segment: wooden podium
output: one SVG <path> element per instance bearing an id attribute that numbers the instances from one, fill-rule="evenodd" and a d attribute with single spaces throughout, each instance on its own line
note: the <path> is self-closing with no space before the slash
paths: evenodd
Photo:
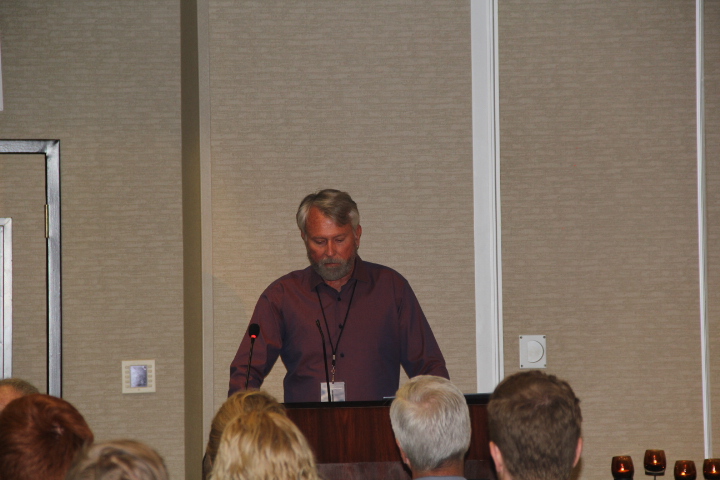
<path id="1" fill-rule="evenodd" d="M 305 435 L 316 456 L 319 472 L 325 480 L 348 480 L 352 479 L 373 480 L 407 480 L 411 478 L 409 470 L 402 463 L 392 430 L 389 415 L 390 400 L 375 402 L 301 403 L 287 403 L 288 415 Z M 469 406 L 472 429 L 472 438 L 465 465 L 465 476 L 469 479 L 496 479 L 488 447 L 487 418 L 486 406 L 489 398 L 487 394 L 465 395 Z"/>

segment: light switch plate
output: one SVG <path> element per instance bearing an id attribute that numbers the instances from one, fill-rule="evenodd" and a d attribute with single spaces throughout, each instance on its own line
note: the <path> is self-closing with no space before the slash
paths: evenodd
<path id="1" fill-rule="evenodd" d="M 127 361 L 122 361 L 122 394 L 147 393 L 152 393 L 156 391 L 156 383 L 155 360 L 131 360 Z"/>
<path id="2" fill-rule="evenodd" d="M 547 356 L 546 335 L 519 335 L 520 353 L 520 369 L 531 369 L 546 368 L 547 362 Z"/>

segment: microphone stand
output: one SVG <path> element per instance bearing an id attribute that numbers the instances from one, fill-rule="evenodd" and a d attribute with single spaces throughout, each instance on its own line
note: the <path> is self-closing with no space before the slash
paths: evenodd
<path id="1" fill-rule="evenodd" d="M 323 356 L 325 371 L 326 380 L 328 395 L 328 400 L 331 404 L 333 402 L 329 376 L 328 365 L 327 361 L 326 348 L 324 336 L 319 320 L 320 319 L 316 319 L 316 324 L 320 333 L 322 341 L 323 352 Z"/>
<path id="2" fill-rule="evenodd" d="M 254 323 L 249 326 L 248 330 L 248 334 L 250 337 L 251 344 L 248 365 L 246 376 L 246 381 L 245 390 L 247 390 L 249 383 L 250 371 L 253 353 L 254 345 L 256 339 L 259 334 L 260 329 L 258 324 Z"/>

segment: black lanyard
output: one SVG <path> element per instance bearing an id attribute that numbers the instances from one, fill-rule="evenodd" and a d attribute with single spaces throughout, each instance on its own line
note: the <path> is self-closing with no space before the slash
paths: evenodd
<path id="1" fill-rule="evenodd" d="M 357 285 L 357 279 L 355 281 L 344 320 L 340 328 L 340 332 L 338 336 L 337 341 L 334 346 L 330 333 L 329 326 L 319 292 L 319 286 L 316 288 L 316 292 L 328 334 L 328 338 L 331 346 L 332 358 L 331 367 L 332 365 L 332 384 L 334 382 L 336 367 L 336 356 L 339 346 L 339 344 L 346 327 L 351 306 Z"/>

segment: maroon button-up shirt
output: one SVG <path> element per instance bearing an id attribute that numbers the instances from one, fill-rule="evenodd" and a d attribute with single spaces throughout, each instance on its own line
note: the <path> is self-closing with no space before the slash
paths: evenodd
<path id="1" fill-rule="evenodd" d="M 390 268 L 363 261 L 358 256 L 351 279 L 338 291 L 327 285 L 311 267 L 290 273 L 273 282 L 260 297 L 250 322 L 260 325 L 260 333 L 255 343 L 250 373 L 249 388 L 259 388 L 279 356 L 287 370 L 284 380 L 284 402 L 320 402 L 320 384 L 326 381 L 322 340 L 316 321 L 320 322 L 325 337 L 328 365 L 331 364 L 333 346 L 336 351 L 335 382 L 345 382 L 346 401 L 378 400 L 394 395 L 399 385 L 400 365 L 410 377 L 423 374 L 449 377 L 442 354 L 414 293 L 405 278 Z M 245 388 L 250 340 L 245 334 L 230 368 L 229 395 Z"/>

